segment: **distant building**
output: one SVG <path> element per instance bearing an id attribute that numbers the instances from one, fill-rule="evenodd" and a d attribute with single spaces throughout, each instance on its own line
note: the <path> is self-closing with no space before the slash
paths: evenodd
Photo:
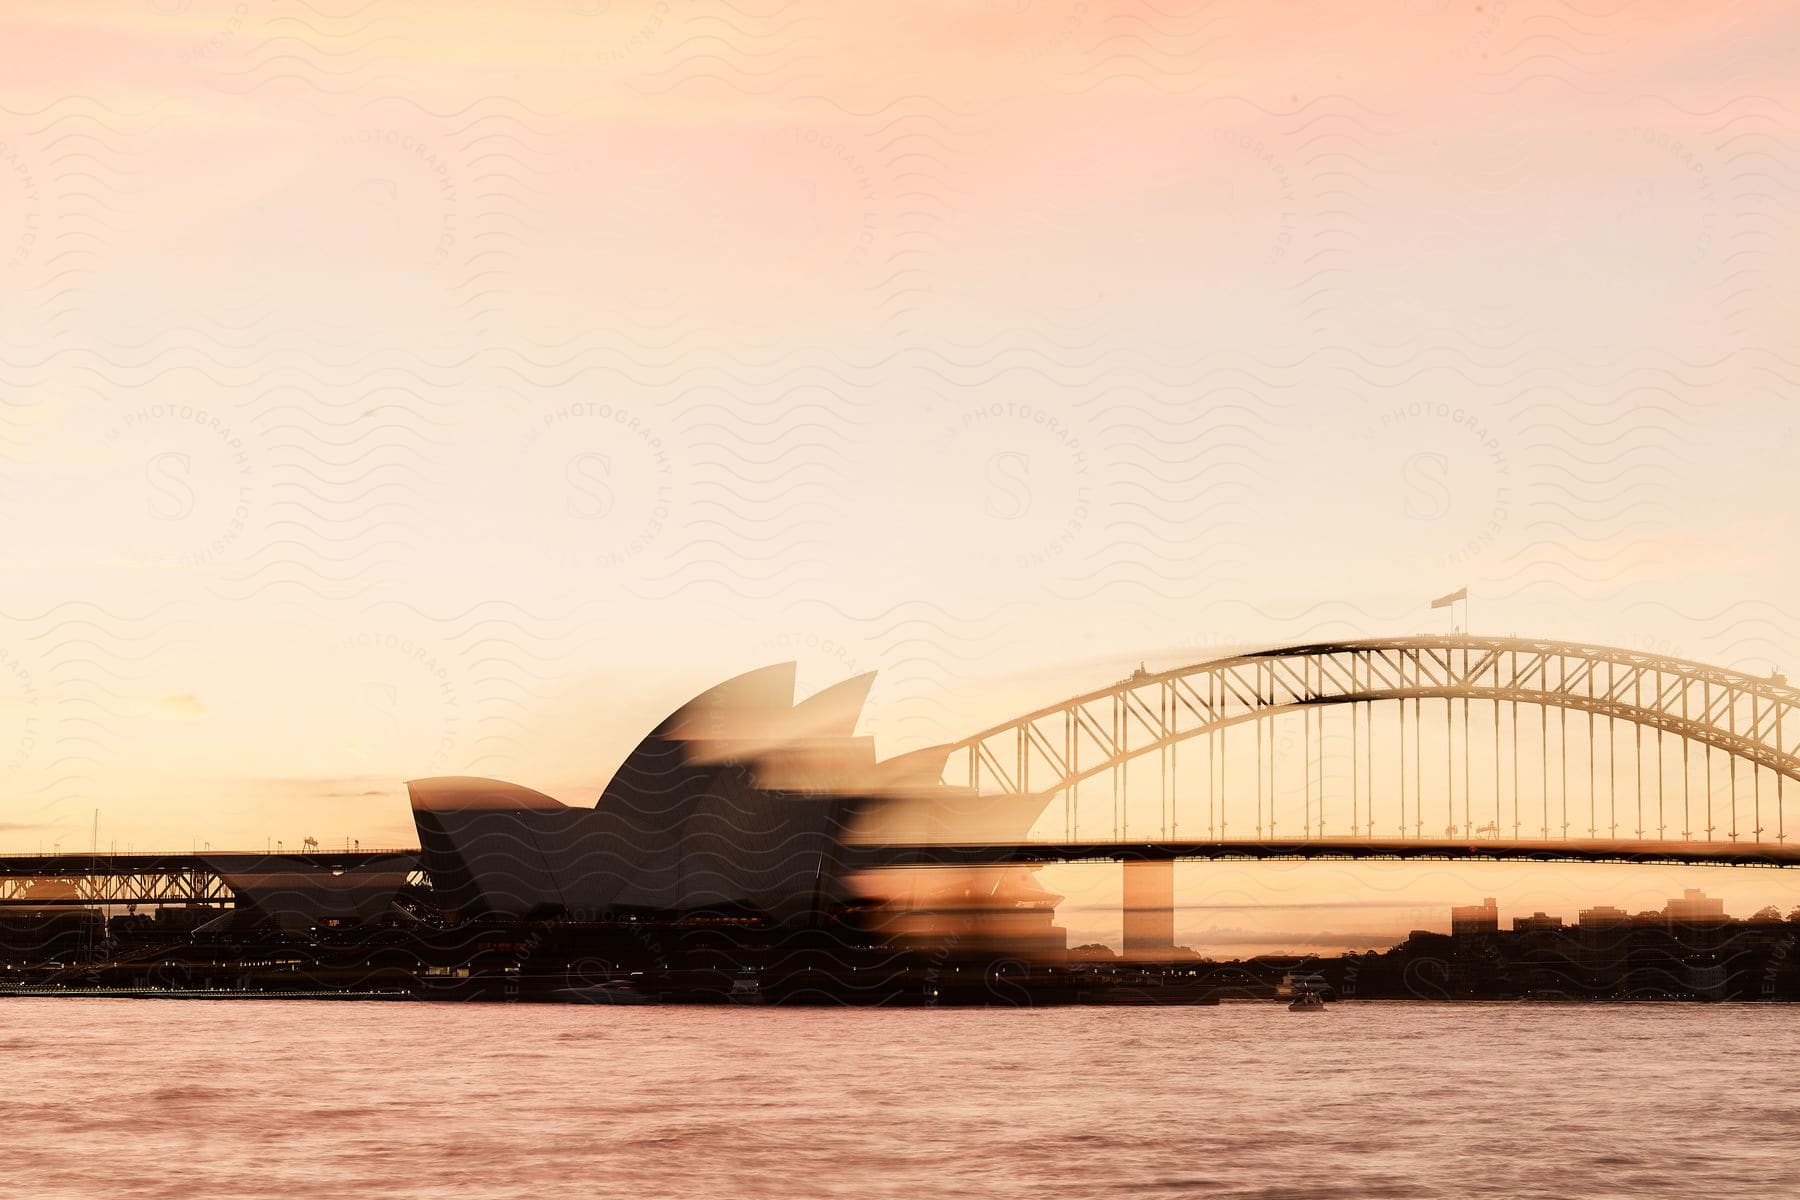
<path id="1" fill-rule="evenodd" d="M 1627 925 L 1631 922 L 1630 914 L 1614 906 L 1608 905 L 1600 905 L 1593 908 L 1579 911 L 1578 924 L 1585 928 L 1602 928 Z"/>
<path id="2" fill-rule="evenodd" d="M 1496 900 L 1490 897 L 1484 899 L 1481 905 L 1453 906 L 1451 910 L 1451 932 L 1453 936 L 1497 933 L 1499 929 L 1499 918 Z"/>
<path id="3" fill-rule="evenodd" d="M 70 963 L 95 959 L 104 934 L 104 919 L 98 909 L 56 906 L 27 908 L 17 907 L 0 908 L 0 965 L 29 961 L 39 962 L 52 961 Z"/>
<path id="4" fill-rule="evenodd" d="M 1685 972 L 1687 985 L 1696 995 L 1706 999 L 1721 999 L 1725 997 L 1728 980 L 1728 973 L 1723 965 L 1712 962 L 1688 965 Z"/>
<path id="5" fill-rule="evenodd" d="M 1514 933 L 1557 931 L 1564 927 L 1563 919 L 1559 916 L 1551 916 L 1539 911 L 1528 917 L 1517 917 L 1513 919 L 1513 929 Z"/>
<path id="6" fill-rule="evenodd" d="M 1682 897 L 1669 900 L 1663 913 L 1671 924 L 1698 924 L 1721 923 L 1727 920 L 1722 899 L 1709 898 L 1700 889 L 1686 889 Z"/>
<path id="7" fill-rule="evenodd" d="M 1323 973 L 1296 968 L 1285 972 L 1275 991 L 1277 998 L 1290 998 L 1306 993 L 1331 994 L 1332 988 Z"/>

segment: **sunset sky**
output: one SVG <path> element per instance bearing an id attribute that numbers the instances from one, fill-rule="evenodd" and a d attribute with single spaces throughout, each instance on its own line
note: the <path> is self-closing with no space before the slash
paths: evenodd
<path id="1" fill-rule="evenodd" d="M 0 848 L 89 845 L 164 846 L 413 842 L 403 780 L 447 772 L 500 776 L 587 804 L 641 733 L 694 692 L 751 666 L 795 658 L 803 692 L 878 669 L 864 727 L 885 755 L 951 739 L 1110 680 L 1247 646 L 1446 629 L 1429 598 L 1467 584 L 1473 629 L 1627 645 L 1760 672 L 1800 670 L 1793 464 L 1800 365 L 1800 92 L 1782 66 L 1800 34 L 1793 5 L 1414 3 L 1366 6 L 996 0 L 888 5 L 581 0 L 488 7 L 336 0 L 136 0 L 9 13 L 0 47 L 0 408 Z M 1505 912 L 1655 906 L 1690 885 L 1725 895 L 1733 911 L 1800 902 L 1800 876 L 1760 872 L 1183 866 L 1181 938 L 1220 947 L 1442 927 L 1447 905 L 1494 894 Z M 1118 936 L 1105 877 L 1064 872 L 1074 939 Z"/>

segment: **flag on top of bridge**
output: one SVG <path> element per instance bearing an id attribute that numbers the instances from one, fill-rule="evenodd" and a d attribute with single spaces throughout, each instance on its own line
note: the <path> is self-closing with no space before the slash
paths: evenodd
<path id="1" fill-rule="evenodd" d="M 1468 588 L 1464 586 L 1456 591 L 1437 598 L 1432 601 L 1430 607 L 1434 609 L 1446 607 L 1460 601 L 1466 601 L 1468 597 Z"/>

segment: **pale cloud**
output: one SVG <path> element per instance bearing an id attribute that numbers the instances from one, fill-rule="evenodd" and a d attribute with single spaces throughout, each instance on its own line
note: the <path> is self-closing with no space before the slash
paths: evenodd
<path id="1" fill-rule="evenodd" d="M 208 712 L 206 705 L 196 696 L 190 693 L 178 693 L 160 696 L 156 702 L 157 711 L 164 716 L 186 719 L 198 719 L 206 716 Z"/>

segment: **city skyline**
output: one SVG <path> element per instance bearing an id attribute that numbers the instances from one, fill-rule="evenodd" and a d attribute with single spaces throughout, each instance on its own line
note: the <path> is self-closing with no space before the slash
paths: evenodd
<path id="1" fill-rule="evenodd" d="M 480 16 L 391 3 L 364 21 L 196 1 L 24 13 L 0 56 L 15 94 L 0 114 L 0 252 L 11 346 L 0 366 L 0 502 L 14 519 L 0 606 L 0 848 L 91 842 L 140 846 L 403 839 L 406 779 L 457 772 L 514 778 L 568 803 L 589 803 L 645 726 L 721 676 L 796 659 L 803 693 L 875 669 L 865 731 L 885 757 L 956 738 L 1087 687 L 1248 647 L 1445 630 L 1430 598 L 1468 586 L 1470 629 L 1628 646 L 1765 674 L 1800 667 L 1787 471 L 1795 277 L 1780 229 L 1789 77 L 1753 51 L 1795 37 L 1795 13 L 1752 6 L 1721 22 L 1672 4 L 1572 21 L 1552 10 L 1425 4 L 1353 32 L 1287 11 L 928 5 L 850 19 L 803 3 L 784 16 L 627 1 L 514 5 L 501 32 Z M 1300 884 L 1235 880 L 1226 891 L 1323 903 L 1363 882 L 1323 868 Z M 1543 867 L 1547 899 L 1596 878 Z M 1446 895 L 1422 873 L 1405 902 Z"/>
<path id="2" fill-rule="evenodd" d="M 1459 782 L 1453 765 L 1445 763 L 1449 774 L 1438 777 L 1435 783 L 1422 782 L 1430 778 L 1430 773 L 1419 774 L 1426 762 L 1437 764 L 1443 756 L 1475 756 L 1472 738 L 1484 721 L 1471 725 L 1469 710 L 1492 711 L 1496 738 L 1501 732 L 1500 704 L 1465 701 L 1460 744 L 1455 719 L 1458 710 L 1454 700 L 1443 711 L 1446 722 L 1440 731 L 1450 739 L 1434 741 L 1428 755 L 1423 744 L 1440 727 L 1432 720 L 1415 723 L 1411 738 L 1416 775 L 1408 784 L 1405 748 L 1407 746 L 1404 700 L 1395 715 L 1400 720 L 1388 729 L 1394 735 L 1385 743 L 1376 740 L 1378 706 L 1370 706 L 1369 718 L 1360 725 L 1362 742 L 1369 759 L 1384 758 L 1380 789 L 1373 760 L 1356 768 L 1357 745 L 1341 741 L 1333 752 L 1335 767 L 1329 760 L 1322 741 L 1319 747 L 1309 748 L 1317 727 L 1319 737 L 1326 735 L 1324 719 L 1302 721 L 1303 749 L 1291 750 L 1287 738 L 1292 734 L 1294 723 L 1271 722 L 1265 766 L 1270 790 L 1266 812 L 1263 809 L 1263 771 L 1244 757 L 1250 747 L 1239 736 L 1235 767 L 1229 756 L 1206 768 L 1207 812 L 1213 811 L 1212 776 L 1216 768 L 1221 787 L 1227 771 L 1238 780 L 1253 772 L 1257 807 L 1253 841 L 1262 838 L 1267 820 L 1267 837 L 1277 838 L 1277 811 L 1284 811 L 1288 830 L 1299 822 L 1299 836 L 1344 837 L 1346 820 L 1357 822 L 1357 792 L 1365 788 L 1361 775 L 1366 774 L 1367 829 L 1365 834 L 1357 824 L 1347 826 L 1350 837 L 1400 839 L 1399 846 L 1411 839 L 1440 837 L 1440 832 L 1421 807 L 1430 789 L 1433 821 L 1437 820 L 1436 796 L 1447 795 L 1454 811 L 1454 799 L 1461 787 L 1464 814 L 1470 819 L 1460 830 L 1452 813 L 1452 826 L 1441 831 L 1452 840 L 1462 836 L 1479 839 L 1503 839 L 1507 834 L 1477 811 L 1484 812 L 1488 799 L 1478 801 L 1473 789 L 1475 780 L 1484 779 L 1491 763 L 1494 785 L 1499 790 L 1487 794 L 1493 804 L 1494 820 L 1502 818 L 1507 800 L 1503 783 L 1511 788 L 1513 822 L 1544 821 L 1541 827 L 1518 826 L 1512 833 L 1528 840 L 1547 838 L 1634 837 L 1653 845 L 1664 837 L 1685 835 L 1692 842 L 1708 841 L 1716 827 L 1698 832 L 1685 828 L 1715 819 L 1732 821 L 1729 833 L 1719 833 L 1719 841 L 1752 848 L 1767 837 L 1772 847 L 1779 847 L 1785 840 L 1785 806 L 1775 802 L 1785 798 L 1785 778 L 1759 769 L 1749 772 L 1754 778 L 1747 782 L 1736 755 L 1720 755 L 1723 765 L 1730 767 L 1728 785 L 1714 768 L 1711 748 L 1693 762 L 1702 765 L 1700 791 L 1705 792 L 1708 780 L 1712 786 L 1703 810 L 1688 811 L 1690 804 L 1701 803 L 1693 796 L 1695 776 L 1685 749 L 1680 758 L 1672 761 L 1660 738 L 1652 742 L 1654 801 L 1659 808 L 1678 791 L 1682 812 L 1675 834 L 1669 834 L 1667 826 L 1647 832 L 1628 828 L 1622 835 L 1617 825 L 1621 790 L 1629 820 L 1633 789 L 1636 791 L 1636 821 L 1645 821 L 1644 742 L 1640 732 L 1633 748 L 1628 731 L 1625 747 L 1632 752 L 1627 762 L 1628 778 L 1619 774 L 1620 743 L 1616 729 L 1608 727 L 1605 758 L 1598 758 L 1599 742 L 1590 749 L 1585 771 L 1575 770 L 1576 774 L 1584 774 L 1589 806 L 1600 806 L 1586 819 L 1605 823 L 1610 805 L 1613 828 L 1570 831 L 1571 816 L 1579 818 L 1581 796 L 1577 796 L 1573 808 L 1560 813 L 1561 824 L 1553 829 L 1550 808 L 1565 802 L 1563 786 L 1571 782 L 1571 749 L 1566 711 L 1558 717 L 1560 746 L 1547 739 L 1551 725 L 1544 725 L 1545 739 L 1541 745 L 1530 746 L 1523 753 L 1548 757 L 1555 751 L 1555 787 L 1551 787 L 1550 761 L 1546 758 L 1542 782 L 1527 778 L 1537 773 L 1527 765 L 1522 772 L 1519 746 L 1514 740 L 1511 769 L 1504 772 L 1499 750 L 1492 750 L 1486 764 L 1472 775 L 1473 761 L 1463 767 L 1463 778 Z M 1225 861 L 1183 865 L 1173 905 L 1174 941 L 1222 950 L 1236 949 L 1245 953 L 1313 948 L 1318 950 L 1364 950 L 1393 944 L 1399 938 L 1392 916 L 1377 916 L 1380 913 L 1419 912 L 1434 903 L 1423 898 L 1431 889 L 1441 889 L 1448 880 L 1461 880 L 1464 886 L 1484 885 L 1495 865 L 1436 863 L 1427 869 L 1409 863 L 1298 863 L 1298 869 L 1287 872 L 1270 863 L 1254 863 L 1245 868 Z M 1118 923 L 1118 876 L 1080 863 L 1045 868 L 1045 881 L 1064 901 L 1058 910 L 1077 941 L 1121 942 Z M 1519 884 L 1521 903 L 1542 905 L 1553 899 L 1574 902 L 1572 896 L 1585 895 L 1591 898 L 1607 877 L 1607 868 L 1564 862 L 1552 866 L 1529 866 Z M 1037 807 L 1044 811 L 1031 827 L 1030 837 L 1043 840 L 1056 840 L 1055 825 L 1059 810 L 1066 835 L 1072 819 L 1079 829 L 1080 811 L 1088 810 L 1091 821 L 1094 800 L 1048 793 Z M 1156 817 L 1150 817 L 1151 830 L 1147 830 L 1142 780 L 1133 783 L 1129 774 L 1120 774 L 1125 787 L 1126 808 L 1115 809 L 1111 836 L 1131 838 L 1134 808 L 1136 810 L 1136 833 L 1153 833 Z M 1792 888 L 1776 877 L 1782 873 L 1752 872 L 1764 878 L 1748 885 L 1760 906 L 1783 904 L 1792 897 Z M 819 703 L 833 706 L 829 711 L 837 711 L 834 697 L 853 695 L 861 699 L 875 684 L 874 672 L 846 681 L 840 686 L 818 692 Z M 1398 811 L 1405 819 L 1397 828 L 1384 825 L 1380 835 L 1375 828 L 1376 791 L 1398 792 Z M 1738 876 L 1742 887 L 1743 873 L 1738 868 L 1664 865 L 1663 872 L 1679 871 L 1684 880 L 1722 879 L 1726 871 Z M 280 852 L 285 849 L 316 848 L 321 843 L 316 831 L 284 837 L 265 835 L 264 848 Z M 103 851 L 130 851 L 139 848 L 115 838 L 101 838 L 100 811 L 95 812 L 88 845 Z M 1765 775 L 1770 775 L 1768 828 L 1744 826 L 1740 836 L 1738 792 L 1743 791 L 1745 821 L 1761 821 Z M 213 836 L 190 838 L 190 848 L 207 850 L 250 850 L 254 843 L 215 842 Z M 1238 823 L 1235 836 L 1241 840 L 1251 836 L 1248 790 L 1235 802 Z M 1225 909 L 1250 920 L 1250 926 L 1218 926 L 1215 918 L 1204 918 L 1196 914 Z M 1339 773 L 1338 786 L 1349 786 L 1349 800 L 1341 792 L 1333 797 L 1334 822 L 1329 827 L 1324 822 L 1333 769 Z M 340 837 L 328 833 L 323 840 L 325 847 L 362 848 L 365 839 L 345 832 Z M 1531 657 L 1542 654 L 1548 643 L 1476 639 L 1474 644 L 1529 647 Z M 1195 823 L 1201 818 L 1191 799 L 1179 814 L 1166 814 L 1159 819 L 1167 821 L 1170 815 L 1189 822 L 1190 837 L 1196 836 Z M 412 844 L 407 832 L 366 841 L 370 848 Z M 1510 738 L 1521 739 L 1532 732 L 1532 725 L 1519 723 L 1516 711 L 1506 727 Z M 1141 663 L 1118 686 L 1133 687 L 1139 679 L 1160 678 L 1146 671 Z M 1284 926 L 1277 914 L 1291 918 L 1301 914 L 1311 914 L 1311 928 Z M 1202 743 L 1210 759 L 1220 759 L 1219 748 L 1233 744 L 1230 741 Z M 1285 791 L 1274 787 L 1282 758 L 1288 758 Z M 1666 691 L 1659 681 L 1651 693 L 1661 693 L 1661 703 L 1673 711 L 1672 691 Z M 790 689 L 798 667 L 793 662 L 778 669 Z M 1655 665 L 1666 661 L 1659 657 L 1633 653 L 1628 661 Z M 856 711 L 838 719 L 852 723 L 843 727 L 850 731 L 863 725 Z M 1597 771 L 1603 761 L 1610 790 L 1603 798 L 1598 790 L 1602 776 Z M 1772 674 L 1766 685 L 1784 695 L 1785 680 Z M 1679 767 L 1685 782 L 1678 780 L 1672 788 L 1665 776 L 1672 767 Z M 1405 811 L 1405 800 L 1410 785 L 1417 822 Z M 878 754 L 874 739 L 858 738 L 859 744 L 867 744 L 864 753 Z M 1263 757 L 1263 733 L 1256 733 L 1256 757 Z M 1523 793 L 1538 786 L 1535 807 Z M 930 769 L 942 769 L 947 781 L 955 771 L 944 764 Z M 1718 724 L 1735 728 L 1736 719 L 1721 717 Z M 1566 646 L 1559 653 L 1588 652 L 1585 648 Z M 1358 722 L 1349 721 L 1349 737 L 1357 735 Z M 1569 666 L 1556 667 L 1558 678 L 1569 675 Z M 1771 745 L 1780 741 L 1772 727 L 1767 737 Z M 48 848 L 58 850 L 76 847 L 53 842 Z M 745 679 L 767 676 L 768 671 L 751 672 Z M 1387 805 L 1391 822 L 1395 809 L 1391 795 Z M 1372 900 L 1368 896 L 1385 892 L 1391 898 Z M 1206 837 L 1215 837 L 1209 814 Z M 1215 835 L 1223 839 L 1227 826 L 1220 824 Z M 1643 878 L 1636 893 L 1641 898 L 1645 893 Z M 1191 771 L 1187 786 L 1191 792 L 1195 788 Z M 1415 920 L 1406 927 L 1430 927 Z M 1760 686 L 1755 678 L 1748 679 L 1749 687 Z M 1312 902 L 1297 901 L 1296 897 L 1311 896 Z M 1551 666 L 1542 666 L 1547 682 Z M 1453 656 L 1443 659 L 1446 667 L 1454 662 Z M 1345 767 L 1351 768 L 1351 777 L 1343 778 Z M 1369 642 L 1371 646 L 1386 646 L 1388 642 Z M 1711 684 L 1705 693 L 1710 708 Z M 1445 644 L 1464 644 L 1455 637 Z M 1610 667 L 1607 690 L 1613 687 Z M 1678 749 L 1683 741 L 1680 737 L 1673 739 Z M 1709 672 L 1704 665 L 1690 669 Z M 1221 896 L 1234 902 L 1219 904 Z M 1580 731 L 1580 712 L 1574 729 Z M 1307 823 L 1317 817 L 1317 828 Z M 1316 812 L 1312 805 L 1316 789 Z M 1457 598 L 1466 600 L 1466 590 Z M 1519 667 L 1509 669 L 1517 676 Z"/>
<path id="3" fill-rule="evenodd" d="M 1244 0 L 85 0 L 0 14 L 0 941 L 11 1190 L 29 1196 L 875 1199 L 912 1196 L 1755 1197 L 1800 1196 L 1785 1120 L 1800 1000 L 1800 404 L 1800 5 L 1776 0 L 1390 0 L 1370 5 Z"/>

